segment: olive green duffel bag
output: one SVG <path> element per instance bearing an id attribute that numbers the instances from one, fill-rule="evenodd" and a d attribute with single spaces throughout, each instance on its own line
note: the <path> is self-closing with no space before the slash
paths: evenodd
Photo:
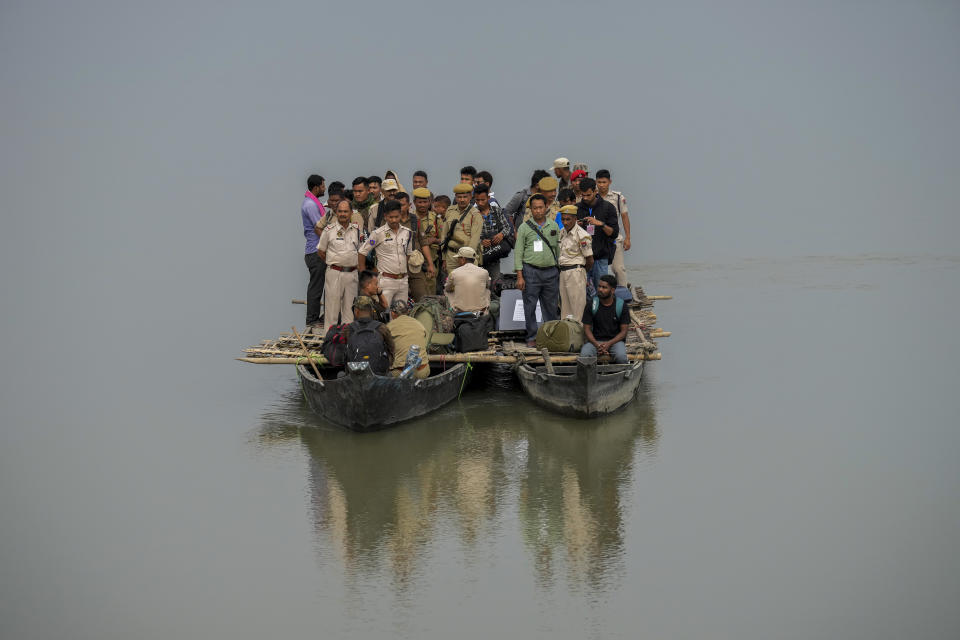
<path id="1" fill-rule="evenodd" d="M 583 326 L 580 322 L 570 319 L 564 319 L 545 322 L 539 327 L 536 337 L 536 346 L 540 349 L 546 348 L 551 352 L 570 352 L 579 353 L 584 341 L 584 331 Z"/>

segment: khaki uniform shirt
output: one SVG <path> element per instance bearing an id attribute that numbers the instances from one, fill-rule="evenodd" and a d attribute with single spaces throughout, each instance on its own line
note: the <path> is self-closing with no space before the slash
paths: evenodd
<path id="1" fill-rule="evenodd" d="M 395 352 L 392 365 L 392 369 L 401 369 L 405 366 L 408 353 L 411 345 L 416 344 L 420 346 L 420 357 L 424 363 L 428 362 L 427 357 L 426 332 L 424 327 L 420 322 L 408 315 L 402 315 L 390 321 L 386 326 L 393 339 Z M 429 365 L 416 372 L 414 377 L 423 378 L 429 376 Z"/>
<path id="2" fill-rule="evenodd" d="M 592 237 L 579 225 L 575 224 L 569 233 L 564 227 L 560 227 L 559 254 L 558 259 L 559 265 L 563 266 L 578 265 L 586 265 L 586 256 L 592 256 Z"/>
<path id="3" fill-rule="evenodd" d="M 415 231 L 413 225 L 418 223 L 413 220 L 416 216 L 412 211 L 406 222 L 401 219 L 400 225 L 412 231 L 411 232 L 413 250 L 420 250 L 421 246 L 421 243 L 419 231 L 419 224 L 417 231 Z"/>
<path id="4" fill-rule="evenodd" d="M 419 216 L 420 236 L 419 240 L 421 245 L 429 245 L 434 239 L 441 240 L 437 214 L 431 210 L 424 216 Z M 412 215 L 419 215 L 414 212 Z"/>
<path id="5" fill-rule="evenodd" d="M 441 240 L 445 237 L 451 225 L 456 225 L 454 232 L 447 246 L 447 252 L 457 252 L 461 247 L 468 246 L 474 249 L 479 257 L 481 253 L 480 246 L 483 223 L 483 218 L 475 206 L 471 205 L 468 213 L 462 223 L 457 223 L 462 213 L 456 205 L 452 205 L 446 210 Z"/>
<path id="6" fill-rule="evenodd" d="M 371 232 L 368 241 L 363 244 L 359 251 L 361 255 L 368 256 L 371 250 L 376 249 L 377 266 L 380 271 L 397 275 L 406 274 L 407 270 L 407 257 L 413 250 L 412 232 L 407 228 L 401 225 L 395 233 L 390 229 L 389 225 L 384 225 Z"/>
<path id="7" fill-rule="evenodd" d="M 612 204 L 617 211 L 620 225 L 620 235 L 623 235 L 623 228 L 622 217 L 624 213 L 629 214 L 626 199 L 621 192 L 609 190 L 607 195 L 602 198 Z"/>
<path id="8" fill-rule="evenodd" d="M 356 267 L 358 263 L 358 252 L 362 244 L 360 227 L 354 223 L 349 223 L 345 230 L 339 223 L 326 226 L 321 233 L 317 250 L 326 252 L 326 265 L 335 265 L 343 267 Z"/>
<path id="9" fill-rule="evenodd" d="M 472 263 L 467 262 L 451 272 L 444 287 L 452 307 L 460 311 L 480 311 L 487 308 L 490 302 L 490 293 L 489 289 L 490 277 L 487 270 Z"/>

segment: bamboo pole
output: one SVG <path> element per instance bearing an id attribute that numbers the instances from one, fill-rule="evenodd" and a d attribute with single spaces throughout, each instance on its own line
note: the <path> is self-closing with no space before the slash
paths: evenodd
<path id="1" fill-rule="evenodd" d="M 462 362 L 483 363 L 515 364 L 521 359 L 516 356 L 508 356 L 502 355 L 496 356 L 486 355 L 478 356 L 472 353 L 456 353 L 458 354 L 434 355 L 428 355 L 429 362 L 439 362 L 458 363 Z M 303 361 L 303 357 L 237 357 L 238 361 L 256 364 L 296 364 Z M 642 360 L 647 361 L 659 361 L 663 356 L 659 353 L 637 353 L 628 355 L 628 359 L 632 361 Z M 551 363 L 569 364 L 577 362 L 578 355 L 565 355 L 561 356 L 551 356 Z M 538 355 L 531 357 L 525 357 L 524 361 L 533 364 L 542 363 L 542 356 Z M 311 356 L 312 360 L 317 356 Z"/>
<path id="2" fill-rule="evenodd" d="M 672 295 L 647 295 L 645 299 L 652 300 L 671 300 L 673 299 Z"/>
<path id="3" fill-rule="evenodd" d="M 291 302 L 293 304 L 306 304 L 306 300 L 296 299 L 292 299 Z"/>
<path id="4" fill-rule="evenodd" d="M 637 334 L 640 340 L 642 348 L 646 351 L 652 351 L 656 348 L 644 335 L 640 327 L 643 324 L 635 311 L 630 310 L 630 316 L 637 329 Z"/>
<path id="5" fill-rule="evenodd" d="M 300 344 L 308 361 L 309 361 L 317 379 L 322 380 L 321 376 L 315 362 L 310 358 L 310 353 L 296 329 L 296 327 L 291 327 L 293 333 L 296 337 Z"/>
<path id="6" fill-rule="evenodd" d="M 653 338 L 663 338 L 670 337 L 673 333 L 669 331 L 660 331 L 655 331 L 651 332 L 650 337 Z"/>

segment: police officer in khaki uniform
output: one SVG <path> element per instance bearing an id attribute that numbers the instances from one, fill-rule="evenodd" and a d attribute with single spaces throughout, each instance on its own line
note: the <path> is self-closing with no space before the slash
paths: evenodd
<path id="1" fill-rule="evenodd" d="M 470 247 L 461 247 L 456 254 L 459 266 L 450 273 L 445 284 L 444 289 L 448 296 L 449 301 L 455 312 L 482 312 L 488 308 L 490 303 L 490 277 L 487 270 L 475 264 L 477 253 Z"/>
<path id="2" fill-rule="evenodd" d="M 581 319 L 586 302 L 586 292 L 587 280 L 586 273 L 593 265 L 592 238 L 584 229 L 577 224 L 577 205 L 568 205 L 561 208 L 560 212 L 563 225 L 560 231 L 558 260 L 560 273 L 559 283 L 561 307 L 560 318 L 571 316 L 578 321 Z"/>
<path id="3" fill-rule="evenodd" d="M 423 379 L 428 377 L 430 373 L 429 360 L 427 356 L 427 341 L 425 328 L 421 323 L 409 315 L 409 307 L 405 300 L 396 299 L 390 306 L 391 320 L 386 326 L 393 339 L 394 345 L 394 356 L 389 375 L 398 376 L 405 366 L 408 353 L 411 346 L 415 344 L 420 347 L 421 366 L 415 370 L 413 377 L 417 379 Z"/>
<path id="4" fill-rule="evenodd" d="M 414 251 L 413 246 L 412 231 L 400 225 L 400 203 L 395 200 L 382 202 L 386 224 L 374 230 L 367 241 L 361 247 L 358 254 L 358 262 L 360 270 L 366 270 L 366 257 L 374 248 L 380 277 L 380 283 L 387 306 L 396 298 L 406 300 L 408 296 L 407 257 Z"/>
<path id="5" fill-rule="evenodd" d="M 482 216 L 471 202 L 473 188 L 471 184 L 463 182 L 456 185 L 453 190 L 455 195 L 456 203 L 450 206 L 445 213 L 443 228 L 443 239 L 449 238 L 444 249 L 443 257 L 446 273 L 450 273 L 459 266 L 457 259 L 457 251 L 462 247 L 467 246 L 473 249 L 475 254 L 479 254 L 483 222 Z"/>
<path id="6" fill-rule="evenodd" d="M 548 204 L 545 216 L 547 220 L 555 220 L 556 216 L 559 211 L 560 205 L 556 202 L 556 198 L 558 190 L 558 181 L 552 177 L 548 176 L 541 179 L 537 185 L 537 192 L 544 196 Z M 523 221 L 524 222 L 531 218 L 530 204 L 530 200 L 528 199 L 525 206 L 525 213 Z"/>
<path id="7" fill-rule="evenodd" d="M 318 253 L 327 265 L 324 290 L 325 306 L 325 318 L 328 325 L 340 322 L 349 323 L 353 321 L 352 302 L 358 291 L 357 253 L 363 244 L 362 232 L 359 225 L 351 221 L 352 208 L 349 201 L 343 200 L 337 204 L 336 223 L 325 226 L 319 238 Z"/>
<path id="8" fill-rule="evenodd" d="M 418 219 L 421 248 L 428 247 L 430 258 L 424 265 L 426 291 L 428 295 L 435 295 L 437 291 L 436 271 L 438 267 L 437 260 L 439 256 L 441 218 L 432 210 L 432 195 L 428 188 L 421 187 L 413 190 L 415 213 Z"/>

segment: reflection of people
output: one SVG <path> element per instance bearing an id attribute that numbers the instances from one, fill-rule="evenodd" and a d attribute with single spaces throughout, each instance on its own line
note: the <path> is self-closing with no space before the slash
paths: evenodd
<path id="1" fill-rule="evenodd" d="M 391 588 L 403 593 L 422 583 L 411 579 L 422 567 L 427 554 L 458 554 L 505 532 L 493 524 L 517 513 L 522 537 L 538 585 L 550 590 L 561 566 L 566 568 L 567 580 L 600 588 L 621 573 L 631 505 L 621 495 L 633 482 L 633 464 L 655 455 L 658 438 L 655 409 L 643 384 L 639 399 L 625 410 L 604 419 L 603 430 L 557 416 L 545 421 L 543 412 L 517 410 L 523 402 L 505 394 L 494 403 L 478 403 L 462 413 L 442 412 L 426 416 L 413 425 L 358 437 L 355 433 L 323 426 L 322 419 L 308 410 L 298 386 L 263 414 L 255 448 L 281 447 L 288 451 L 291 442 L 301 442 L 306 455 L 312 519 L 322 562 L 342 562 L 346 581 L 362 580 L 388 570 Z"/>

